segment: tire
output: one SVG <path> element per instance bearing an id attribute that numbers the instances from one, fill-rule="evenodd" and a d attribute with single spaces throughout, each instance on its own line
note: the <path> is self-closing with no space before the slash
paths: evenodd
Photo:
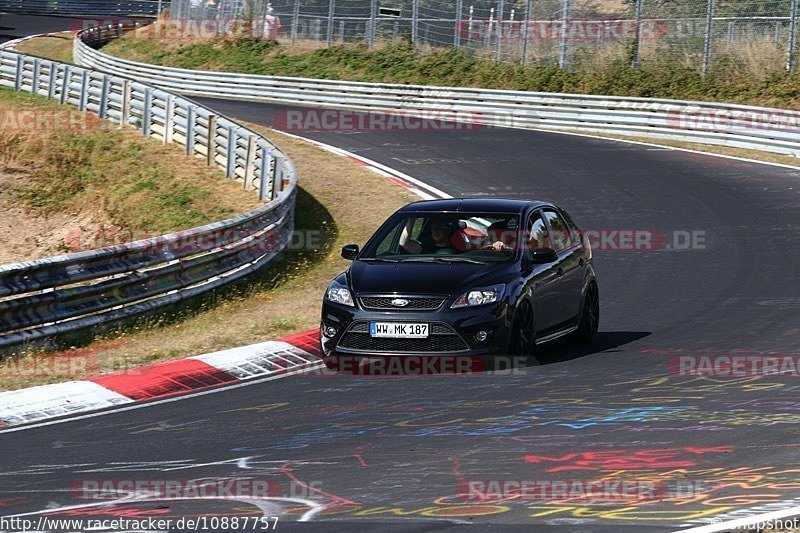
<path id="1" fill-rule="evenodd" d="M 576 333 L 574 338 L 577 342 L 585 344 L 591 343 L 594 339 L 598 331 L 600 315 L 599 298 L 599 292 L 596 283 L 591 282 L 587 290 Z"/>
<path id="2" fill-rule="evenodd" d="M 525 364 L 529 366 L 540 364 L 535 356 L 536 347 L 535 342 L 534 319 L 533 310 L 527 301 L 523 301 L 519 306 L 516 311 L 509 344 L 508 353 L 513 357 L 525 357 Z"/>

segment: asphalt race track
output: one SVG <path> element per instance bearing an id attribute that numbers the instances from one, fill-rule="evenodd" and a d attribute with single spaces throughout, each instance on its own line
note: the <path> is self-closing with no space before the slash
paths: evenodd
<path id="1" fill-rule="evenodd" d="M 797 376 L 694 377 L 678 374 L 678 356 L 800 355 L 800 171 L 639 145 L 550 133 L 484 128 L 453 131 L 294 132 L 356 153 L 405 172 L 454 196 L 491 196 L 551 200 L 566 208 L 583 228 L 609 237 L 594 255 L 601 296 L 601 334 L 589 349 L 561 343 L 546 350 L 543 365 L 495 374 L 429 377 L 298 376 L 20 431 L 0 432 L 0 516 L 48 511 L 52 517 L 182 517 L 223 514 L 280 516 L 279 529 L 300 518 L 319 522 L 317 530 L 342 530 L 371 526 L 396 530 L 441 530 L 464 523 L 560 528 L 565 531 L 647 531 L 702 524 L 712 516 L 732 518 L 800 504 L 800 472 L 797 456 L 800 427 L 800 381 Z M 259 502 L 231 500 L 85 502 L 73 490 L 86 480 L 185 480 L 211 477 L 267 479 L 279 485 L 281 497 Z M 690 494 L 658 492 L 655 498 L 590 504 L 572 500 L 467 501 L 458 489 L 471 480 L 584 480 L 655 481 L 658 487 L 703 487 Z M 270 125 L 278 107 L 258 104 L 203 100 L 225 114 Z M 620 242 L 615 230 L 646 231 L 655 236 L 653 249 L 638 252 L 615 249 Z M 38 33 L 48 28 L 39 25 L 5 32 Z"/>

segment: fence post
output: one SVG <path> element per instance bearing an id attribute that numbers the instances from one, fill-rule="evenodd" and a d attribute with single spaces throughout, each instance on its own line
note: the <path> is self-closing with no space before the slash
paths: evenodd
<path id="1" fill-rule="evenodd" d="M 787 60 L 786 70 L 791 73 L 794 68 L 794 61 L 796 49 L 797 23 L 799 0 L 792 0 L 791 5 L 789 37 L 788 55 Z"/>
<path id="2" fill-rule="evenodd" d="M 272 147 L 264 146 L 266 147 L 262 147 L 261 156 L 260 182 L 259 185 L 259 200 L 264 201 L 268 196 L 269 189 L 268 187 L 270 172 L 272 165 Z"/>
<path id="3" fill-rule="evenodd" d="M 145 137 L 150 135 L 152 119 L 152 88 L 146 87 L 144 90 L 143 111 L 142 132 Z"/>
<path id="4" fill-rule="evenodd" d="M 463 21 L 462 17 L 463 7 L 463 0 L 457 0 L 456 5 L 455 23 L 454 36 L 454 47 L 459 48 L 461 45 L 461 34 Z"/>
<path id="5" fill-rule="evenodd" d="M 189 105 L 187 109 L 186 143 L 186 154 L 190 156 L 194 156 L 194 150 L 196 130 L 196 111 L 195 106 Z"/>
<path id="6" fill-rule="evenodd" d="M 569 61 L 569 46 L 568 39 L 569 21 L 571 4 L 571 0 L 563 0 L 562 11 L 562 33 L 560 42 L 558 63 L 560 68 L 567 68 Z"/>
<path id="7" fill-rule="evenodd" d="M 713 21 L 715 9 L 715 0 L 707 0 L 706 29 L 704 48 L 704 53 L 702 74 L 705 76 L 709 70 L 711 58 L 713 42 Z"/>
<path id="8" fill-rule="evenodd" d="M 90 73 L 88 70 L 84 70 L 82 74 L 81 83 L 81 91 L 79 99 L 79 110 L 84 111 L 87 109 L 88 102 L 89 88 L 89 81 Z"/>
<path id="9" fill-rule="evenodd" d="M 98 113 L 101 119 L 105 119 L 107 114 L 108 102 L 110 83 L 110 75 L 103 75 L 100 101 Z"/>
<path id="10" fill-rule="evenodd" d="M 121 103 L 120 122 L 120 126 L 124 126 L 129 123 L 130 115 L 130 110 L 131 88 L 129 80 L 124 80 L 122 86 Z"/>
<path id="11" fill-rule="evenodd" d="M 41 60 L 38 58 L 34 58 L 33 65 L 33 73 L 31 87 L 31 93 L 37 94 L 38 90 L 38 86 L 41 69 Z"/>
<path id="12" fill-rule="evenodd" d="M 256 135 L 251 134 L 248 138 L 248 143 L 246 155 L 246 162 L 243 183 L 244 181 L 244 190 L 247 190 L 248 186 L 251 184 L 254 177 L 254 169 L 256 153 Z"/>
<path id="13" fill-rule="evenodd" d="M 282 183 L 283 179 L 282 178 L 281 163 L 283 158 L 279 156 L 274 158 L 275 162 L 275 167 L 273 176 L 272 189 L 272 198 L 273 200 L 278 197 L 282 189 L 283 184 Z"/>
<path id="14" fill-rule="evenodd" d="M 411 38 L 413 47 L 417 45 L 418 33 L 419 6 L 419 0 L 412 0 L 412 34 Z"/>
<path id="15" fill-rule="evenodd" d="M 70 65 L 66 65 L 64 69 L 60 98 L 60 103 L 64 104 L 68 101 L 69 91 L 69 84 L 71 80 L 72 71 L 72 67 Z"/>
<path id="16" fill-rule="evenodd" d="M 16 58 L 15 86 L 15 90 L 18 91 L 20 90 L 22 83 L 22 77 L 24 69 L 23 59 L 23 55 L 19 54 Z"/>
<path id="17" fill-rule="evenodd" d="M 294 47 L 297 38 L 298 32 L 299 21 L 300 9 L 300 0 L 295 0 L 294 4 L 293 13 L 293 19 L 291 33 L 291 43 Z"/>
<path id="18" fill-rule="evenodd" d="M 49 68 L 48 91 L 48 99 L 53 99 L 55 95 L 55 86 L 59 68 L 55 62 L 50 62 Z"/>
<path id="19" fill-rule="evenodd" d="M 175 105 L 174 100 L 175 97 L 171 94 L 167 94 L 164 129 L 164 138 L 163 143 L 165 144 L 172 143 L 173 139 L 175 115 L 174 110 Z"/>
<path id="20" fill-rule="evenodd" d="M 236 136 L 238 127 L 232 125 L 228 127 L 227 162 L 226 174 L 228 178 L 235 178 L 235 168 L 237 153 L 237 149 Z"/>
<path id="21" fill-rule="evenodd" d="M 529 37 L 529 29 L 532 13 L 532 0 L 527 0 L 525 14 L 522 29 L 522 39 L 521 62 L 523 66 L 527 63 Z"/>
<path id="22" fill-rule="evenodd" d="M 216 139 L 217 119 L 217 115 L 211 113 L 208 118 L 207 151 L 207 166 L 211 167 L 215 164 L 216 156 Z"/>
<path id="23" fill-rule="evenodd" d="M 377 14 L 377 0 L 371 0 L 370 5 L 370 12 L 369 29 L 367 37 L 368 45 L 372 49 L 375 45 L 376 34 Z"/>
<path id="24" fill-rule="evenodd" d="M 500 61 L 501 53 L 501 49 L 503 28 L 502 28 L 504 12 L 504 0 L 499 0 L 497 18 L 497 29 L 495 37 L 496 41 L 495 46 L 495 61 Z"/>
<path id="25" fill-rule="evenodd" d="M 332 45 L 333 33 L 333 28 L 335 9 L 335 0 L 329 0 L 329 8 L 327 25 L 326 40 L 326 46 L 329 47 Z"/>
<path id="26" fill-rule="evenodd" d="M 636 0 L 635 15 L 636 22 L 634 47 L 632 55 L 631 64 L 632 68 L 638 68 L 640 65 L 640 59 L 642 20 L 643 6 L 644 0 Z"/>

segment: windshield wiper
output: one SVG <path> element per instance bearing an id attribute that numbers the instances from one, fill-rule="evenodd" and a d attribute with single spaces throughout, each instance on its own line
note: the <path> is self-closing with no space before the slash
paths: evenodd
<path id="1" fill-rule="evenodd" d="M 400 261 L 396 259 L 392 259 L 382 258 L 374 257 L 376 258 L 361 258 L 357 259 L 360 261 L 367 262 L 379 262 L 396 263 L 400 262 Z"/>
<path id="2" fill-rule="evenodd" d="M 436 257 L 432 259 L 437 262 L 454 263 L 464 263 L 479 264 L 484 265 L 488 263 L 472 259 L 459 257 L 446 256 L 444 257 Z"/>

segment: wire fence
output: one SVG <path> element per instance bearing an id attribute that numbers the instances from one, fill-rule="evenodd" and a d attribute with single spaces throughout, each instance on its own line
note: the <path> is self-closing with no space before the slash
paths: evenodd
<path id="1" fill-rule="evenodd" d="M 764 73 L 795 69 L 797 36 L 798 0 L 397 0 L 198 0 L 170 0 L 170 11 L 172 19 L 243 20 L 252 22 L 255 35 L 287 42 L 294 46 L 322 47 L 342 43 L 363 43 L 371 47 L 387 43 L 407 42 L 416 47 L 452 47 L 470 49 L 486 57 L 501 61 L 567 67 L 621 61 L 637 66 L 670 63 L 707 72 L 715 68 L 745 68 Z"/>

